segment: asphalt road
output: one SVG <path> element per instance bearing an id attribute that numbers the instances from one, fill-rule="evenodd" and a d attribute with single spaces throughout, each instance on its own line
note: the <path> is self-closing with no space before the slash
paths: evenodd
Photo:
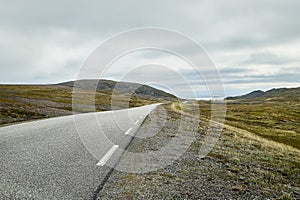
<path id="1" fill-rule="evenodd" d="M 89 113 L 48 119 L 24 123 L 0 128 L 0 199 L 88 199 L 93 198 L 95 192 L 101 183 L 110 171 L 110 167 L 105 165 L 106 162 L 117 162 L 118 158 L 121 154 L 118 150 L 123 149 L 128 145 L 132 137 L 145 118 L 158 104 L 154 104 L 146 106 L 124 110 L 95 113 Z"/>

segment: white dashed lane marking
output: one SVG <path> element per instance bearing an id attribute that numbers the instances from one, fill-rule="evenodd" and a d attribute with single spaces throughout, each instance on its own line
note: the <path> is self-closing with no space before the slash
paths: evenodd
<path id="1" fill-rule="evenodd" d="M 119 148 L 119 145 L 113 145 L 110 149 L 101 159 L 97 164 L 97 166 L 104 166 L 108 160 L 112 157 L 113 153 Z M 129 128 L 125 133 L 125 135 L 128 135 L 133 129 L 133 127 Z M 142 115 L 135 123 L 136 124 L 138 124 L 143 117 Z"/>
<path id="2" fill-rule="evenodd" d="M 128 135 L 131 131 L 133 128 L 134 127 L 129 128 L 125 133 L 125 135 Z"/>
<path id="3" fill-rule="evenodd" d="M 110 159 L 114 152 L 118 149 L 119 145 L 113 145 L 110 149 L 101 159 L 97 164 L 97 166 L 104 166 L 109 159 Z"/>

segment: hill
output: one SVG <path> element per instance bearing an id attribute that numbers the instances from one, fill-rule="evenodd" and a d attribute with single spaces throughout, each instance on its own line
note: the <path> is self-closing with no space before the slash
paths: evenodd
<path id="1" fill-rule="evenodd" d="M 82 89 L 85 90 L 90 90 L 91 88 L 95 88 L 99 92 L 107 92 L 112 93 L 113 90 L 117 90 L 116 92 L 119 94 L 128 94 L 132 93 L 133 90 L 135 94 L 135 95 L 141 98 L 150 99 L 156 99 L 173 100 L 177 97 L 173 95 L 157 89 L 150 86 L 137 83 L 127 82 L 119 82 L 108 80 L 97 80 L 93 79 L 95 80 L 78 80 L 76 84 L 78 86 Z M 67 82 L 56 84 L 62 86 L 73 87 L 74 85 L 74 81 L 70 81 L 68 82 Z"/>
<path id="2" fill-rule="evenodd" d="M 72 107 L 72 94 L 74 81 L 70 81 L 62 83 L 45 85 L 0 85 L 0 125 L 4 124 L 36 119 L 60 116 L 73 114 Z M 128 97 L 130 99 L 129 106 L 133 107 L 145 105 L 158 102 L 175 101 L 177 98 L 173 95 L 149 86 L 136 83 L 124 82 L 117 82 L 109 80 L 79 80 L 77 85 L 86 93 L 95 93 L 95 103 L 96 111 L 106 111 L 111 109 L 111 97 L 112 93 L 117 94 L 119 100 L 127 101 Z M 91 90 L 96 85 L 96 92 Z M 130 91 L 137 88 L 134 94 Z M 113 91 L 116 85 L 117 91 Z"/>
<path id="3" fill-rule="evenodd" d="M 232 97 L 226 98 L 227 108 L 227 112 L 226 123 L 231 125 L 251 132 L 271 140 L 292 146 L 296 148 L 300 149 L 300 87 L 296 88 L 284 88 L 272 89 L 265 92 L 259 91 L 255 91 L 248 94 L 236 97 Z"/>
<path id="4" fill-rule="evenodd" d="M 254 91 L 244 95 L 233 97 L 226 97 L 225 100 L 229 100 L 244 99 L 249 99 L 263 96 L 263 95 L 266 93 L 260 90 L 255 90 L 257 91 Z"/>
<path id="5" fill-rule="evenodd" d="M 226 97 L 225 100 L 243 100 L 252 99 L 263 100 L 264 98 L 268 99 L 272 98 L 274 100 L 284 100 L 288 98 L 299 98 L 300 96 L 300 87 L 296 88 L 274 88 L 265 92 L 260 90 L 257 90 L 244 95 L 232 97 Z"/>

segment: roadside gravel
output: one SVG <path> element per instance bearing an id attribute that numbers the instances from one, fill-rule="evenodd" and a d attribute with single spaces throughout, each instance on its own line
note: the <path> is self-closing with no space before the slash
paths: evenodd
<path id="1" fill-rule="evenodd" d="M 177 160 L 172 164 L 164 168 L 153 172 L 138 174 L 121 172 L 114 170 L 110 177 L 98 195 L 98 199 L 274 199 L 286 197 L 289 199 L 298 198 L 299 181 L 283 175 L 270 164 L 268 169 L 264 164 L 263 159 L 267 157 L 281 159 L 276 157 L 275 149 L 266 151 L 253 148 L 259 141 L 252 140 L 241 136 L 229 130 L 225 129 L 218 143 L 214 149 L 206 158 L 202 159 L 198 158 L 198 151 L 202 143 L 207 124 L 203 122 L 199 122 L 199 128 L 196 134 L 196 139 L 187 151 Z M 143 134 L 147 135 L 151 130 L 156 132 L 157 127 L 164 127 L 154 136 L 146 139 L 134 138 L 128 150 L 132 152 L 143 152 L 156 151 L 166 144 L 170 139 L 175 137 L 179 126 L 179 121 L 180 113 L 174 111 L 166 106 L 159 106 L 144 122 L 137 134 Z M 195 120 L 191 117 L 185 116 L 184 120 L 193 127 Z"/>

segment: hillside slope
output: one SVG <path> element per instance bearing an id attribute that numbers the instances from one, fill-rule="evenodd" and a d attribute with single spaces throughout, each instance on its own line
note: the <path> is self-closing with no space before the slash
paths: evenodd
<path id="1" fill-rule="evenodd" d="M 108 80 L 101 80 L 91 79 L 89 80 L 80 80 L 76 81 L 76 86 L 78 86 L 82 89 L 86 90 L 90 90 L 92 88 L 97 88 L 98 93 L 99 92 L 107 92 L 112 93 L 114 89 L 119 94 L 126 94 L 130 93 L 131 94 L 134 90 L 136 95 L 136 96 L 147 99 L 156 99 L 158 98 L 166 100 L 173 100 L 177 97 L 173 95 L 157 89 L 150 86 L 137 83 L 127 82 L 119 82 Z M 74 85 L 74 81 L 68 81 L 70 82 L 66 82 L 57 84 L 57 85 L 64 86 L 73 87 Z"/>
<path id="2" fill-rule="evenodd" d="M 243 129 L 272 140 L 295 147 L 300 149 L 300 88 L 281 88 L 277 89 L 273 89 L 253 96 L 253 92 L 249 94 L 236 97 L 226 98 L 227 106 L 227 112 L 226 123 L 239 128 Z"/>
<path id="3" fill-rule="evenodd" d="M 0 85 L 0 125 L 4 124 L 36 119 L 67 115 L 73 114 L 72 107 L 72 94 L 74 81 L 73 81 L 49 85 Z M 118 90 L 113 94 L 117 94 L 118 100 L 122 100 L 126 101 L 130 98 L 129 105 L 131 107 L 140 106 L 158 102 L 173 101 L 177 99 L 175 96 L 149 86 L 135 83 L 123 82 L 118 83 Z M 79 85 L 86 94 L 95 94 L 95 103 L 96 111 L 105 111 L 111 109 L 111 97 L 113 90 L 117 83 L 109 80 L 79 80 Z M 91 90 L 96 83 L 97 88 L 96 92 Z M 130 92 L 133 88 L 137 88 L 134 95 Z"/>
<path id="4" fill-rule="evenodd" d="M 272 100 L 287 100 L 287 98 L 291 98 L 293 99 L 298 98 L 299 100 L 300 96 L 300 87 L 296 87 L 298 88 L 274 88 L 265 92 L 260 90 L 257 90 L 244 95 L 232 97 L 226 97 L 225 100 L 244 100 L 255 99 L 259 100 L 268 99 L 272 98 Z"/>
<path id="5" fill-rule="evenodd" d="M 205 138 L 209 124 L 208 120 L 202 119 L 199 125 L 197 133 L 195 133 L 195 140 L 183 155 L 171 164 L 155 171 L 147 173 L 128 173 L 114 170 L 102 189 L 98 194 L 98 199 L 282 199 L 300 199 L 300 157 L 299 150 L 280 143 L 268 140 L 247 131 L 225 124 L 223 131 L 212 151 L 204 158 L 199 158 L 199 151 L 205 142 Z M 202 110 L 206 108 L 209 110 L 208 102 L 200 101 L 198 106 L 197 101 L 190 101 L 182 105 L 189 111 L 181 118 L 182 111 L 179 107 L 170 105 L 161 105 L 148 116 L 137 134 L 146 134 L 156 132 L 155 136 L 144 139 L 136 137 L 132 140 L 131 144 L 128 149 L 129 152 L 140 153 L 159 152 L 174 139 L 179 139 L 179 134 L 186 134 L 187 130 L 193 132 L 197 118 L 194 117 L 197 113 L 195 108 L 200 105 Z M 179 127 L 181 123 L 185 124 L 184 133 L 180 133 Z M 132 159 L 133 165 L 137 162 L 144 162 L 144 160 Z M 169 152 L 166 157 L 174 155 L 174 152 Z"/>

